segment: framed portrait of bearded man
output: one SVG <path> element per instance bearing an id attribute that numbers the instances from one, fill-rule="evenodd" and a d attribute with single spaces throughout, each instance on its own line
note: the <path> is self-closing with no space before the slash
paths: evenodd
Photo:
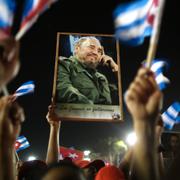
<path id="1" fill-rule="evenodd" d="M 120 55 L 119 44 L 113 35 L 92 34 L 72 33 L 64 33 L 58 32 L 57 34 L 56 55 L 54 73 L 53 92 L 52 94 L 56 107 L 55 111 L 62 120 L 81 121 L 100 121 L 119 122 L 123 120 L 122 93 L 120 63 Z"/>

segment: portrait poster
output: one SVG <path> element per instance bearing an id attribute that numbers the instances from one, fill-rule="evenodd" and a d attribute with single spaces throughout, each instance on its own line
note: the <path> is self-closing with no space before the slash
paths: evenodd
<path id="1" fill-rule="evenodd" d="M 122 93 L 120 62 L 120 55 L 119 44 L 113 35 L 92 34 L 72 33 L 64 33 L 58 32 L 57 36 L 56 53 L 54 74 L 53 91 L 52 95 L 56 106 L 55 110 L 61 120 L 82 121 L 100 121 L 119 122 L 123 120 Z"/>

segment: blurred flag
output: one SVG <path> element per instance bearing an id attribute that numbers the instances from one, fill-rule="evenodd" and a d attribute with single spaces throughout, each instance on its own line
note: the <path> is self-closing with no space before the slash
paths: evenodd
<path id="1" fill-rule="evenodd" d="M 0 0 L 0 39 L 4 37 L 5 36 L 11 35 L 10 34 L 10 32 L 12 27 L 14 15 L 16 8 L 16 0 Z"/>
<path id="2" fill-rule="evenodd" d="M 170 82 L 170 80 L 163 75 L 164 68 L 165 70 L 168 64 L 166 63 L 168 62 L 166 62 L 162 60 L 161 60 L 156 59 L 152 61 L 151 68 L 150 68 L 155 74 L 155 79 L 158 85 L 160 90 L 161 90 L 165 89 Z"/>
<path id="3" fill-rule="evenodd" d="M 17 97 L 27 94 L 34 92 L 34 90 L 35 86 L 33 81 L 29 81 L 23 84 L 17 89 L 13 95 L 13 96 Z"/>
<path id="4" fill-rule="evenodd" d="M 175 124 L 176 124 L 180 123 L 179 118 L 180 120 L 180 103 L 178 102 L 174 102 L 161 116 L 164 123 L 164 127 L 171 130 Z"/>
<path id="5" fill-rule="evenodd" d="M 29 147 L 30 145 L 26 137 L 25 136 L 21 136 L 17 138 L 15 144 L 15 148 L 16 152 L 18 152 L 25 149 Z"/>
<path id="6" fill-rule="evenodd" d="M 114 10 L 113 15 L 114 16 L 115 32 L 116 36 L 120 41 L 133 46 L 139 45 L 143 43 L 145 37 L 150 36 L 151 36 L 153 23 L 158 10 L 159 0 L 136 0 L 136 1 L 120 5 Z"/>
<path id="7" fill-rule="evenodd" d="M 72 161 L 79 161 L 83 159 L 84 155 L 85 154 L 81 151 L 75 149 L 63 147 L 64 146 L 60 146 L 59 150 L 60 152 L 60 159 L 63 159 L 67 157 L 72 159 Z"/>
<path id="8" fill-rule="evenodd" d="M 57 1 L 58 0 L 25 0 L 24 8 L 22 16 L 22 20 L 21 24 L 20 29 L 17 34 L 16 37 L 16 39 L 20 39 L 26 32 L 35 22 L 41 13 L 43 12 L 50 7 L 51 4 Z"/>

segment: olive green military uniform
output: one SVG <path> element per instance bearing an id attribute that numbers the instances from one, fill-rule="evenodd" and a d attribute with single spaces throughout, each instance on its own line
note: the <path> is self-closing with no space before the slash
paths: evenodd
<path id="1" fill-rule="evenodd" d="M 66 59 L 66 58 L 63 59 L 59 61 L 58 67 L 57 88 L 57 102 L 66 103 L 75 103 L 94 104 L 111 104 L 111 97 L 110 93 L 109 84 L 105 76 L 95 70 L 86 68 L 85 66 L 72 56 L 72 57 Z"/>

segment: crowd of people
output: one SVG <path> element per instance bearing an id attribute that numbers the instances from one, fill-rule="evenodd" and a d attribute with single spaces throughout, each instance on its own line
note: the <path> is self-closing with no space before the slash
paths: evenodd
<path id="1" fill-rule="evenodd" d="M 46 160 L 37 160 L 25 162 L 18 162 L 15 156 L 14 146 L 16 139 L 20 133 L 21 125 L 24 121 L 25 117 L 23 109 L 11 96 L 2 96 L 0 99 L 0 180 L 66 180 L 122 180 L 126 179 L 151 180 L 161 180 L 159 179 L 175 180 L 180 178 L 178 169 L 180 161 L 180 157 L 178 153 L 176 157 L 172 156 L 174 161 L 168 171 L 165 171 L 162 155 L 162 151 L 159 150 L 160 141 L 163 130 L 163 126 L 160 114 L 162 103 L 162 93 L 159 89 L 154 78 L 154 74 L 147 68 L 144 67 L 139 69 L 137 74 L 127 90 L 125 97 L 125 101 L 133 120 L 133 124 L 138 140 L 135 146 L 127 152 L 118 167 L 112 164 L 108 165 L 97 159 L 84 165 L 81 163 L 73 163 L 71 159 L 67 158 L 63 160 L 59 160 L 59 137 L 61 122 L 54 110 L 55 106 L 54 102 L 49 106 L 48 113 L 46 117 L 50 127 L 50 130 Z M 8 37 L 0 40 L 0 87 L 1 89 L 17 75 L 20 66 L 19 55 L 19 43 L 15 41 L 12 37 Z M 92 57 L 89 61 L 94 60 Z"/>

